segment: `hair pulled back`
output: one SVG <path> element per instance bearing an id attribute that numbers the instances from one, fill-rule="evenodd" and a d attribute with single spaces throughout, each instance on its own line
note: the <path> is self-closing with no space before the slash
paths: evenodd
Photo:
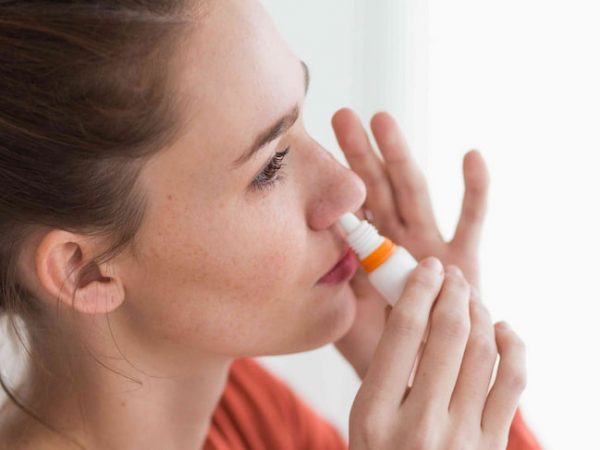
<path id="1" fill-rule="evenodd" d="M 146 200 L 135 184 L 145 159 L 174 142 L 184 122 L 182 116 L 184 97 L 174 95 L 174 60 L 188 32 L 197 22 L 200 1 L 174 0 L 0 0 L 0 314 L 5 315 L 22 342 L 15 319 L 23 319 L 27 329 L 35 325 L 36 301 L 19 282 L 17 275 L 17 259 L 25 238 L 42 225 L 106 239 L 107 248 L 80 272 L 80 280 L 94 265 L 108 261 L 132 244 L 144 216 Z M 12 394 L 0 375 L 0 383 L 10 399 L 23 409 L 41 421 Z"/>

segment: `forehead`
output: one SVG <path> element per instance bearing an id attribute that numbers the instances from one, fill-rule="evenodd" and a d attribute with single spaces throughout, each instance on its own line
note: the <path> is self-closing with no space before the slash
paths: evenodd
<path id="1" fill-rule="evenodd" d="M 304 97 L 304 76 L 297 57 L 293 54 L 279 34 L 272 21 L 259 2 L 251 0 L 217 0 L 200 20 L 197 29 L 190 35 L 184 48 L 178 76 L 178 93 L 186 98 L 186 130 L 192 138 L 202 141 L 206 150 L 218 148 L 220 156 L 229 153 L 228 159 L 232 161 L 254 138 L 257 133 L 286 113 Z"/>

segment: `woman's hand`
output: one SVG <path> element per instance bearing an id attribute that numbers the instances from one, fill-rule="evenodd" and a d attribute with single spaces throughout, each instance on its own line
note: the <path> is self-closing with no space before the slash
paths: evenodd
<path id="1" fill-rule="evenodd" d="M 369 212 L 369 219 L 382 234 L 404 247 L 418 260 L 431 256 L 437 257 L 446 265 L 454 264 L 460 267 L 475 290 L 479 288 L 478 246 L 486 207 L 488 176 L 484 162 L 478 152 L 472 151 L 465 156 L 463 165 L 465 188 L 462 211 L 454 237 L 450 242 L 444 241 L 435 220 L 425 180 L 411 156 L 398 126 L 388 113 L 376 113 L 371 122 L 371 129 L 384 160 L 376 154 L 357 115 L 349 109 L 342 109 L 333 116 L 332 123 L 338 141 L 352 170 L 362 178 L 367 187 L 367 196 L 363 208 Z M 335 344 L 340 353 L 350 362 L 359 376 L 363 377 L 384 328 L 387 302 L 372 286 L 363 270 L 359 269 L 350 283 L 357 300 L 357 313 L 355 322 L 347 334 Z M 364 219 L 364 214 L 359 211 L 357 215 Z"/>
<path id="2" fill-rule="evenodd" d="M 478 151 L 471 151 L 464 156 L 463 167 L 465 189 L 461 215 L 452 241 L 446 242 L 439 231 L 433 212 L 430 198 L 424 177 L 411 156 L 406 142 L 394 118 L 386 112 L 375 114 L 371 121 L 371 128 L 383 160 L 375 152 L 357 115 L 349 109 L 340 109 L 331 120 L 338 141 L 351 169 L 363 179 L 368 190 L 364 207 L 372 217 L 368 217 L 381 233 L 404 247 L 418 260 L 431 256 L 437 257 L 446 265 L 458 265 L 472 286 L 479 289 L 478 247 L 485 213 L 489 178 L 484 161 Z"/>
<path id="3" fill-rule="evenodd" d="M 349 436 L 350 450 L 393 450 L 412 449 L 445 450 L 506 449 L 510 427 L 526 378 L 523 344 L 514 332 L 500 323 L 493 327 L 489 314 L 480 302 L 470 300 L 471 288 L 458 268 L 450 266 L 445 275 L 440 261 L 429 257 L 410 275 L 405 291 L 390 313 L 382 336 L 351 410 Z M 409 385 L 412 369 L 430 318 L 430 331 L 413 382 Z M 497 375 L 491 388 L 490 383 L 498 351 L 500 358 Z"/>

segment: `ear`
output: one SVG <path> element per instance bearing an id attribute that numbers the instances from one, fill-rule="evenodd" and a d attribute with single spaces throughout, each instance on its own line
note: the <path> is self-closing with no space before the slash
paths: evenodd
<path id="1" fill-rule="evenodd" d="M 82 271 L 94 255 L 95 247 L 89 238 L 62 230 L 54 229 L 43 236 L 35 251 L 35 269 L 40 286 L 48 298 L 52 300 L 54 306 L 57 301 L 83 314 L 102 314 L 110 312 L 119 307 L 124 301 L 125 293 L 123 283 L 116 274 L 109 274 L 108 265 L 99 266 L 94 263 L 92 270 L 86 273 Z"/>

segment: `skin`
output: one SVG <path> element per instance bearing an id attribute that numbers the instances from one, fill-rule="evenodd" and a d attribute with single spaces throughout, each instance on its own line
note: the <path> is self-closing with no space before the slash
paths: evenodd
<path id="1" fill-rule="evenodd" d="M 191 97 L 188 129 L 175 145 L 152 158 L 143 169 L 140 181 L 150 200 L 149 210 L 136 241 L 136 249 L 99 268 L 96 279 L 78 290 L 72 303 L 73 284 L 67 270 L 80 268 L 86 258 L 99 250 L 101 243 L 63 230 L 45 230 L 32 239 L 23 253 L 22 274 L 51 312 L 60 298 L 59 328 L 68 331 L 54 346 L 77 356 L 70 363 L 85 410 L 85 423 L 79 420 L 75 392 L 56 392 L 39 408 L 58 425 L 80 430 L 75 436 L 91 448 L 150 448 L 173 449 L 200 448 L 232 362 L 236 357 L 299 352 L 320 347 L 341 337 L 350 327 L 357 312 L 350 284 L 324 285 L 316 282 L 338 262 L 346 245 L 341 228 L 335 224 L 343 213 L 359 209 L 366 197 L 365 185 L 357 174 L 343 166 L 306 133 L 301 116 L 290 130 L 237 169 L 231 166 L 260 134 L 298 105 L 301 113 L 306 91 L 304 71 L 299 59 L 290 51 L 259 2 L 237 0 L 217 1 L 203 19 L 180 62 L 179 92 Z M 290 145 L 283 178 L 269 191 L 251 191 L 250 185 L 272 156 Z M 109 366 L 141 381 L 141 387 L 102 367 L 75 344 L 81 342 Z M 70 379 L 67 365 L 46 351 L 47 363 L 60 381 Z"/>
<path id="2" fill-rule="evenodd" d="M 489 175 L 482 157 L 475 149 L 464 156 L 463 167 L 465 190 L 461 214 L 453 237 L 448 243 L 444 240 L 435 219 L 425 179 L 410 153 L 406 140 L 391 114 L 383 112 L 374 115 L 370 123 L 372 132 L 383 159 L 377 155 L 357 115 L 352 110 L 345 108 L 337 112 L 331 120 L 338 141 L 351 168 L 364 180 L 367 187 L 367 198 L 358 215 L 363 219 L 367 211 L 370 220 L 382 234 L 404 247 L 418 260 L 431 256 L 439 258 L 445 266 L 455 265 L 461 268 L 464 275 L 471 285 L 473 297 L 481 306 L 478 252 L 483 224 L 487 207 L 487 196 L 489 185 Z M 384 299 L 376 292 L 368 281 L 364 271 L 359 271 L 350 282 L 357 299 L 357 318 L 348 333 L 335 344 L 338 349 L 353 365 L 358 375 L 363 378 L 385 326 L 385 319 L 390 309 Z"/>
<path id="3" fill-rule="evenodd" d="M 487 310 L 471 297 L 471 288 L 458 266 L 449 266 L 445 273 L 438 258 L 426 258 L 410 275 L 405 289 L 388 316 L 386 326 L 353 404 L 349 422 L 349 448 L 353 450 L 399 450 L 420 449 L 443 450 L 504 450 L 508 447 L 509 430 L 521 394 L 525 386 L 524 344 L 504 322 L 493 327 Z M 490 388 L 494 363 L 499 353 L 500 359 L 497 375 Z M 415 371 L 413 365 L 420 346 L 422 354 Z M 428 322 L 430 327 L 426 342 L 421 344 Z"/>
<path id="4" fill-rule="evenodd" d="M 76 271 L 103 247 L 101 241 L 62 230 L 41 229 L 30 237 L 21 255 L 19 275 L 48 309 L 47 328 L 54 338 L 42 333 L 35 342 L 37 355 L 49 371 L 33 368 L 22 390 L 26 405 L 34 401 L 40 413 L 88 448 L 201 448 L 232 362 L 236 357 L 283 354 L 310 350 L 332 342 L 363 378 L 385 329 L 386 306 L 360 270 L 351 281 L 329 286 L 317 282 L 340 259 L 346 243 L 337 221 L 345 212 L 367 208 L 381 232 L 409 249 L 419 259 L 432 255 L 464 269 L 467 280 L 477 284 L 477 246 L 485 208 L 488 175 L 477 151 L 465 157 L 465 195 L 463 213 L 453 242 L 444 243 L 434 220 L 425 184 L 392 117 L 384 113 L 376 114 L 371 125 L 384 160 L 377 158 L 355 113 L 343 108 L 333 117 L 333 128 L 352 170 L 341 165 L 306 132 L 301 118 L 307 80 L 301 63 L 285 43 L 259 2 L 246 0 L 218 0 L 200 22 L 179 62 L 179 79 L 174 94 L 193 99 L 186 114 L 190 124 L 176 144 L 151 158 L 142 170 L 140 182 L 149 199 L 149 211 L 137 237 L 135 251 L 127 251 L 114 260 L 99 266 L 93 280 L 76 290 L 68 271 Z M 15 411 L 1 435 L 11 438 L 15 429 L 27 429 L 27 439 L 15 438 L 25 448 L 66 448 L 51 434 Z M 299 118 L 287 131 L 238 168 L 231 167 L 257 135 L 298 106 Z M 251 184 L 273 155 L 290 147 L 278 182 L 269 190 L 252 190 Z M 99 360 L 114 371 L 97 365 Z"/>

